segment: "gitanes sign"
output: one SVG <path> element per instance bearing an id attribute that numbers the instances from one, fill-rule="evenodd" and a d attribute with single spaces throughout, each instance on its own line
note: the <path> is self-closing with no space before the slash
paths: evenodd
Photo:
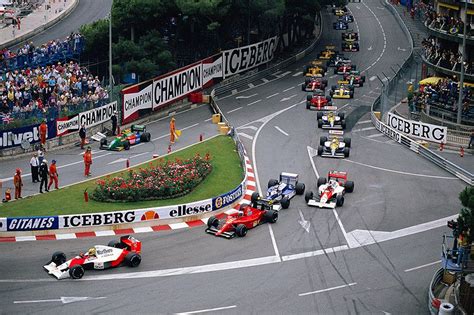
<path id="1" fill-rule="evenodd" d="M 237 48 L 231 50 L 227 50 L 222 53 L 223 59 L 223 72 L 224 78 L 250 69 L 266 63 L 273 59 L 275 50 L 277 45 L 277 36 L 255 44 L 254 44 Z"/>
<path id="2" fill-rule="evenodd" d="M 420 122 L 416 121 L 408 120 L 392 113 L 388 113 L 387 120 L 387 125 L 392 128 L 400 132 L 409 136 L 428 141 L 432 142 L 441 143 L 446 143 L 447 137 L 447 127 L 444 127 Z"/>

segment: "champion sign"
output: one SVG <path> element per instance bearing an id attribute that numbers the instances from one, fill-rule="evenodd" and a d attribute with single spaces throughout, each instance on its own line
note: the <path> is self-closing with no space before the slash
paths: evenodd
<path id="1" fill-rule="evenodd" d="M 57 136 L 60 136 L 67 133 L 71 130 L 77 130 L 79 129 L 78 122 L 78 116 L 74 116 L 74 117 L 70 119 L 66 118 L 60 118 L 56 120 Z"/>
<path id="2" fill-rule="evenodd" d="M 392 113 L 388 113 L 387 120 L 387 125 L 392 128 L 409 136 L 421 139 L 432 142 L 441 143 L 446 143 L 447 133 L 447 127 L 445 127 L 429 124 L 405 119 L 399 116 Z"/>
<path id="3" fill-rule="evenodd" d="M 154 96 L 153 105 L 153 110 L 171 101 L 175 100 L 201 88 L 203 84 L 202 77 L 202 64 L 201 63 L 169 75 L 165 77 L 154 80 L 153 85 Z"/>
<path id="4" fill-rule="evenodd" d="M 151 83 L 150 85 L 146 87 L 140 91 L 135 93 L 124 94 L 124 104 L 123 106 L 124 110 L 123 112 L 124 120 L 137 111 L 143 109 L 151 109 L 153 106 L 153 87 Z"/>
<path id="5" fill-rule="evenodd" d="M 267 63 L 273 59 L 275 50 L 277 45 L 277 37 L 273 37 L 264 41 L 254 44 L 230 50 L 227 50 L 222 53 L 223 59 L 223 71 L 224 78 L 250 69 L 257 66 Z"/>
<path id="6" fill-rule="evenodd" d="M 105 122 L 110 120 L 114 112 L 117 111 L 117 102 L 114 102 L 107 104 L 97 108 L 84 112 L 78 114 L 78 123 L 80 127 L 83 123 L 86 127 L 91 127 Z"/>

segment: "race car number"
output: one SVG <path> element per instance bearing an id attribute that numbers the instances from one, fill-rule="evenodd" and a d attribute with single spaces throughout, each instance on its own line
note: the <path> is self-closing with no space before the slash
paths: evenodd
<path id="1" fill-rule="evenodd" d="M 94 265 L 94 269 L 104 269 L 104 263 L 102 262 L 95 262 Z"/>

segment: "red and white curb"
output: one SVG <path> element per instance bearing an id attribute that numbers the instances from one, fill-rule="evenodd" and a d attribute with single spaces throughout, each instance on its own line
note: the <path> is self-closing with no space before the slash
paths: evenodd
<path id="1" fill-rule="evenodd" d="M 128 234 L 133 234 L 175 230 L 203 226 L 207 224 L 208 218 L 204 218 L 199 220 L 146 227 L 127 228 L 111 230 L 83 232 L 42 235 L 30 236 L 22 236 L 0 237 L 0 242 L 16 242 L 29 241 L 52 240 L 62 240 L 84 238 L 104 236 L 110 236 Z M 241 200 L 235 207 L 215 216 L 220 219 L 224 218 L 228 214 L 234 212 L 239 209 L 241 204 L 249 204 L 250 202 L 252 193 L 256 191 L 256 187 L 255 176 L 251 162 L 249 158 L 245 155 L 245 161 L 246 179 L 244 196 Z"/>

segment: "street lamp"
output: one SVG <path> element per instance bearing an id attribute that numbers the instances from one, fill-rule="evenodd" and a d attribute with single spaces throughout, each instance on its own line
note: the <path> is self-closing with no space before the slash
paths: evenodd
<path id="1" fill-rule="evenodd" d="M 113 90 L 113 82 L 112 63 L 112 12 L 111 10 L 109 17 L 109 96 L 110 100 L 112 100 Z"/>
<path id="2" fill-rule="evenodd" d="M 459 86 L 458 108 L 457 117 L 457 124 L 461 124 L 462 110 L 462 100 L 463 96 L 464 80 L 465 68 L 464 66 L 466 50 L 466 43 L 467 21 L 467 14 L 468 0 L 464 0 L 465 5 L 464 8 L 465 20 L 464 18 L 463 33 L 462 49 L 461 62 L 461 70 Z"/>

